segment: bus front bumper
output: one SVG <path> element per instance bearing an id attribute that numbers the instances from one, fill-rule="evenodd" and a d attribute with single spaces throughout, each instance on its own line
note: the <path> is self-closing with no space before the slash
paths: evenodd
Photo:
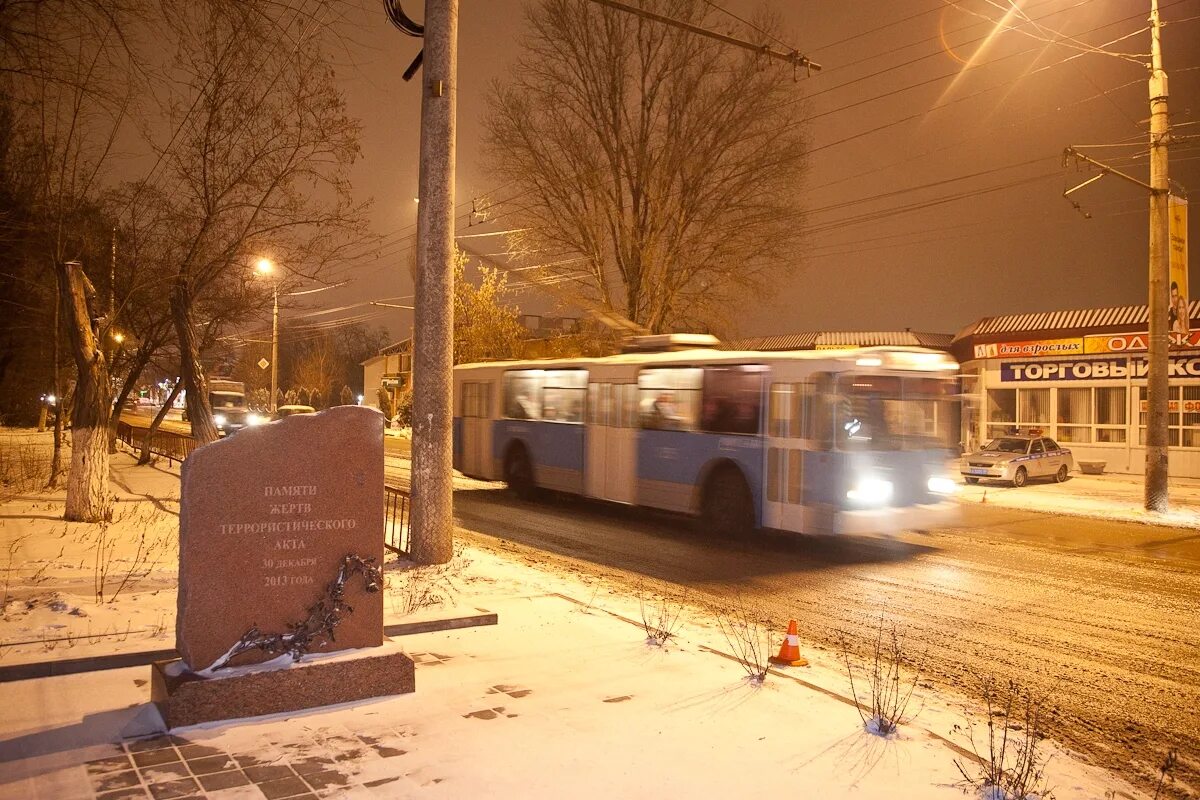
<path id="1" fill-rule="evenodd" d="M 845 535 L 892 534 L 907 530 L 925 530 L 943 527 L 958 522 L 960 515 L 960 505 L 952 501 L 942 501 L 936 503 L 874 509 L 843 510 L 836 516 L 835 533 Z"/>

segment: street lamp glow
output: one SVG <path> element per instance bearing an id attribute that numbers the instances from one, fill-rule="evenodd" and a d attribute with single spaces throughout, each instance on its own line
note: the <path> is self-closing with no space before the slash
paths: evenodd
<path id="1" fill-rule="evenodd" d="M 268 275 L 272 274 L 274 270 L 274 266 L 271 260 L 266 258 L 260 258 L 256 263 L 254 268 L 257 273 L 261 275 Z"/>

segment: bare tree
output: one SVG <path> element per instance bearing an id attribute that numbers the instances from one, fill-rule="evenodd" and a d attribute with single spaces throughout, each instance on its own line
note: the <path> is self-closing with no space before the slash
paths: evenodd
<path id="1" fill-rule="evenodd" d="M 719 324 L 732 302 L 760 292 L 782 265 L 795 261 L 801 228 L 799 180 L 805 164 L 804 110 L 791 68 L 691 33 L 580 0 L 541 0 L 528 12 L 532 32 L 509 79 L 494 86 L 490 100 L 488 152 L 498 178 L 515 184 L 518 201 L 504 213 L 520 232 L 510 238 L 510 250 L 532 264 L 544 264 L 543 277 L 575 290 L 585 304 L 602 306 L 656 332 L 680 326 L 709 327 Z M 688 0 L 648 0 L 642 7 L 695 24 L 710 25 L 711 7 Z M 773 22 L 763 19 L 757 27 L 770 32 Z"/>
<path id="2" fill-rule="evenodd" d="M 97 323 L 95 291 L 78 261 L 57 264 L 62 305 L 66 312 L 66 322 L 78 373 L 73 402 L 72 460 L 67 489 L 64 520 L 93 522 L 108 521 L 112 514 L 112 495 L 108 485 L 109 465 L 108 434 L 111 397 L 108 367 L 101 340 L 102 326 Z"/>
<path id="3" fill-rule="evenodd" d="M 348 117 L 329 62 L 315 34 L 321 30 L 272 3 L 211 1 L 182 9 L 174 21 L 180 33 L 174 72 L 179 77 L 165 111 L 177 138 L 162 149 L 170 230 L 176 238 L 173 253 L 172 313 L 193 436 L 203 443 L 218 437 L 208 400 L 195 325 L 210 325 L 219 315 L 197 316 L 208 298 L 256 295 L 265 301 L 269 287 L 248 282 L 251 264 L 258 255 L 268 256 L 285 271 L 278 279 L 285 287 L 302 277 L 313 280 L 325 278 L 351 246 L 361 241 L 362 207 L 351 202 L 347 172 L 358 152 L 359 125 Z"/>
<path id="4" fill-rule="evenodd" d="M 102 215 L 99 183 L 135 93 L 134 68 L 122 32 L 126 8 L 120 2 L 107 9 L 97 3 L 48 2 L 0 3 L 0 38 L 8 47 L 0 58 L 2 87 L 36 178 L 29 235 L 31 256 L 56 282 L 55 303 L 51 330 L 53 370 L 58 407 L 63 407 L 59 368 L 60 315 L 65 315 L 69 342 L 78 374 L 73 402 L 73 459 L 66 506 L 67 519 L 105 519 L 111 511 L 108 486 L 107 433 L 111 399 L 106 350 L 113 316 L 102 312 L 84 267 L 95 270 L 95 226 Z M 61 468 L 62 414 L 55 414 L 54 448 L 48 484 L 56 485 Z M 105 458 L 95 458 L 95 437 L 105 439 Z"/>
<path id="5" fill-rule="evenodd" d="M 291 385 L 309 387 L 311 394 L 316 392 L 327 395 L 335 378 L 341 374 L 341 366 L 338 361 L 333 340 L 329 334 L 318 334 L 306 342 L 306 346 L 293 365 Z"/>

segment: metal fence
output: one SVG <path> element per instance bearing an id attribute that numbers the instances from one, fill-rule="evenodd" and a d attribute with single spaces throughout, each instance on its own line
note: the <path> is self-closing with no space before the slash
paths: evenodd
<path id="1" fill-rule="evenodd" d="M 170 463 L 183 461 L 196 448 L 196 442 L 191 436 L 170 431 L 156 430 L 150 441 L 150 452 L 168 458 Z M 135 451 L 140 451 L 145 437 L 145 428 L 135 427 L 124 421 L 119 421 L 117 431 L 118 439 Z"/>
<path id="2" fill-rule="evenodd" d="M 407 490 L 392 486 L 385 485 L 385 501 L 386 505 L 385 526 L 385 548 L 392 552 L 405 557 L 409 556 L 409 518 L 410 496 Z"/>

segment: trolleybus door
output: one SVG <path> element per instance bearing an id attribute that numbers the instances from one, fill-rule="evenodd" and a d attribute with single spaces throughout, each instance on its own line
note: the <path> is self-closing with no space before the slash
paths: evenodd
<path id="1" fill-rule="evenodd" d="M 487 478 L 493 477 L 493 466 L 491 456 L 492 425 L 491 424 L 493 390 L 490 381 L 464 383 L 463 446 L 463 472 L 468 475 Z"/>
<path id="2" fill-rule="evenodd" d="M 803 383 L 775 382 L 768 387 L 768 409 L 764 455 L 764 485 L 763 526 L 782 530 L 803 531 L 803 461 L 805 440 L 801 438 L 803 417 L 807 404 L 803 401 L 812 387 Z"/>
<path id="3" fill-rule="evenodd" d="M 589 496 L 624 503 L 634 503 L 636 480 L 636 384 L 612 383 L 599 374 L 600 381 L 588 383 L 588 421 L 586 441 L 585 493 Z"/>

